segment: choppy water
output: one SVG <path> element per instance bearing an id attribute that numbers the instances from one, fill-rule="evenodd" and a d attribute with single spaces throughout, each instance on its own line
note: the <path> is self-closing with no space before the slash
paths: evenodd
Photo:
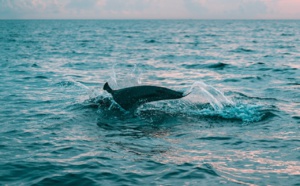
<path id="1" fill-rule="evenodd" d="M 76 185 L 221 185 L 300 185 L 300 21 L 294 21 L 140 21 L 50 21 L 0 21 L 0 149 L 0 185 Z M 115 104 L 109 94 L 101 89 L 106 80 L 116 89 L 139 84 L 163 86 L 192 93 L 181 100 L 155 102 L 141 106 L 134 114 L 125 112 Z"/>

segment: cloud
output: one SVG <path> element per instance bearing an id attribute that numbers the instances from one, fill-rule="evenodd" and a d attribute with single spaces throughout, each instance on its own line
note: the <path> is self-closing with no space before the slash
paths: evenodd
<path id="1" fill-rule="evenodd" d="M 114 16 L 114 18 L 133 19 L 165 19 L 172 18 L 170 19 L 183 18 L 187 18 L 187 12 L 184 6 L 184 0 L 125 0 L 127 1 L 121 0 L 111 0 L 107 1 L 104 7 L 104 14 Z"/>
<path id="2" fill-rule="evenodd" d="M 0 8 L 0 18 L 3 19 L 20 19 L 25 18 L 29 19 L 34 18 L 45 18 L 52 15 L 52 16 L 56 15 L 60 12 L 62 11 L 62 4 L 58 2 L 60 1 L 54 0 L 43 0 L 45 1 L 39 0 L 0 0 L 1 7 Z"/>
<path id="3" fill-rule="evenodd" d="M 267 5 L 268 10 L 268 14 L 264 15 L 264 18 L 269 19 L 300 19 L 300 10 L 299 12 L 300 5 L 300 1 L 298 0 L 264 0 L 264 1 L 268 6 Z"/>
<path id="4" fill-rule="evenodd" d="M 267 19 L 285 19 L 289 18 L 296 19 L 300 19 L 300 11 L 298 10 L 300 6 L 300 0 L 0 0 L 0 19 L 55 19 L 59 18 L 64 19 L 87 19 L 85 18 L 94 19 L 171 19 L 189 18 L 200 19 L 258 19 L 262 18 Z"/>
<path id="5" fill-rule="evenodd" d="M 92 12 L 98 11 L 103 8 L 106 4 L 106 0 L 70 0 L 65 4 L 64 8 L 65 6 L 66 11 L 71 10 L 82 10 Z"/>
<path id="6" fill-rule="evenodd" d="M 206 15 L 209 11 L 205 5 L 203 0 L 202 1 L 192 0 L 186 0 L 184 1 L 185 5 L 185 6 L 188 12 L 189 12 L 190 18 L 200 18 Z"/>
<path id="7" fill-rule="evenodd" d="M 204 19 L 244 19 L 259 18 L 259 15 L 261 15 L 265 14 L 267 9 L 266 6 L 265 2 L 258 0 L 229 0 L 231 1 L 225 0 L 187 0 L 186 2 L 186 6 L 189 12 L 194 13 L 193 15 L 197 18 Z"/>
<path id="8" fill-rule="evenodd" d="M 151 6 L 151 4 L 149 1 L 133 0 L 126 1 L 122 0 L 107 0 L 105 4 L 105 9 L 109 11 L 143 11 L 148 8 L 147 7 Z"/>
<path id="9" fill-rule="evenodd" d="M 267 6 L 265 3 L 265 2 L 257 0 L 248 0 L 246 1 L 242 1 L 243 3 L 240 2 L 237 7 L 230 12 L 227 12 L 227 14 L 230 18 L 235 19 L 258 19 L 260 18 L 267 13 Z"/>

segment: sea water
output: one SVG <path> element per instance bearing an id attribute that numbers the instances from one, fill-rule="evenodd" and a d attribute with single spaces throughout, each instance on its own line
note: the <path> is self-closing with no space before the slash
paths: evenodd
<path id="1" fill-rule="evenodd" d="M 184 20 L 1 20 L 0 26 L 0 185 L 178 185 L 300 185 L 300 21 L 283 21 Z M 183 99 L 154 102 L 143 105 L 132 113 L 125 112 L 102 87 L 106 81 L 115 89 L 140 85 L 157 85 L 184 92 L 187 96 Z"/>

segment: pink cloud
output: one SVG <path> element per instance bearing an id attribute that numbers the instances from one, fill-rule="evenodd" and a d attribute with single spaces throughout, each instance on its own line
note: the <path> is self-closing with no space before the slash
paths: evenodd
<path id="1" fill-rule="evenodd" d="M 270 12 L 270 14 L 268 16 L 271 18 L 280 19 L 299 19 L 300 17 L 300 1 L 298 0 L 279 0 L 273 1 L 267 0 L 266 2 L 268 5 Z"/>
<path id="2" fill-rule="evenodd" d="M 143 19 L 147 18 L 152 19 L 178 19 L 183 18 L 206 19 L 300 19 L 300 0 L 125 0 L 41 0 L 0 0 L 0 19 L 18 18 L 25 19 L 32 19 L 46 18 L 51 19 L 55 18 L 70 19 L 90 18 L 97 19 Z"/>

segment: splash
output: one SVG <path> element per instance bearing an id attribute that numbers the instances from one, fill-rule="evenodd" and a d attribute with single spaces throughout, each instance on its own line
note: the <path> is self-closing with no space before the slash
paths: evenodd
<path id="1" fill-rule="evenodd" d="M 121 64 L 117 65 L 116 63 L 112 68 L 112 71 L 110 79 L 108 81 L 111 87 L 117 89 L 123 88 L 131 86 L 136 86 L 141 84 L 142 83 L 141 78 L 141 74 L 140 70 L 136 64 L 132 65 L 128 65 L 124 66 Z M 118 69 L 117 66 L 120 66 Z"/>
<path id="2" fill-rule="evenodd" d="M 191 93 L 198 95 L 201 95 L 206 101 L 210 103 L 214 110 L 219 111 L 217 110 L 222 110 L 225 106 L 232 105 L 234 105 L 234 102 L 230 99 L 224 95 L 224 93 L 210 85 L 205 84 L 204 82 L 198 81 L 194 83 L 193 84 L 190 89 L 185 92 L 184 91 L 184 95 L 187 95 Z"/>
<path id="3" fill-rule="evenodd" d="M 261 106 L 257 105 L 252 105 L 240 103 L 230 106 L 226 106 L 221 110 L 213 110 L 209 108 L 201 109 L 203 110 L 198 110 L 198 114 L 207 117 L 217 118 L 229 120 L 236 120 L 241 121 L 244 123 L 250 123 L 255 122 L 262 121 L 264 117 L 264 115 L 268 114 L 263 111 Z"/>
<path id="4" fill-rule="evenodd" d="M 153 120 L 158 117 L 160 112 L 172 118 L 180 117 L 182 116 L 188 120 L 198 120 L 202 118 L 210 118 L 214 120 L 234 120 L 241 121 L 245 123 L 261 121 L 266 113 L 263 111 L 261 106 L 241 103 L 234 102 L 231 98 L 227 97 L 222 91 L 212 86 L 201 81 L 195 81 L 183 94 L 187 96 L 184 99 L 153 102 L 143 105 L 136 111 L 137 115 L 150 115 Z M 137 65 L 129 65 L 125 66 L 119 63 L 119 69 L 114 65 L 111 72 L 111 76 L 109 80 L 110 85 L 117 89 L 132 86 L 136 86 L 141 84 L 141 74 Z M 83 90 L 85 90 L 89 97 L 92 105 L 99 104 L 99 113 L 104 110 L 111 111 L 120 110 L 117 103 L 107 94 L 94 88 L 90 88 L 79 82 L 70 79 L 75 86 L 79 87 Z"/>
<path id="5" fill-rule="evenodd" d="M 72 92 L 75 96 L 75 94 L 84 95 L 85 98 L 86 96 L 86 95 L 91 99 L 98 97 L 100 94 L 101 96 L 100 90 L 96 88 L 92 88 L 87 86 L 82 83 L 71 78 L 67 78 L 67 79 L 58 83 L 55 83 L 61 87 L 65 87 L 63 88 L 69 87 L 73 89 L 75 89 L 77 90 Z"/>
<path id="6" fill-rule="evenodd" d="M 208 117 L 228 119 L 231 120 L 240 120 L 245 123 L 248 123 L 261 121 L 266 114 L 263 110 L 262 106 L 258 105 L 247 104 L 245 103 L 235 102 L 231 99 L 229 97 L 225 96 L 223 92 L 212 86 L 200 81 L 198 81 L 192 84 L 192 87 L 183 94 L 190 94 L 195 98 L 191 100 L 196 106 L 199 99 L 203 99 L 209 103 L 210 107 L 206 106 L 198 106 L 193 109 L 188 109 L 190 113 L 192 113 L 195 115 Z"/>

